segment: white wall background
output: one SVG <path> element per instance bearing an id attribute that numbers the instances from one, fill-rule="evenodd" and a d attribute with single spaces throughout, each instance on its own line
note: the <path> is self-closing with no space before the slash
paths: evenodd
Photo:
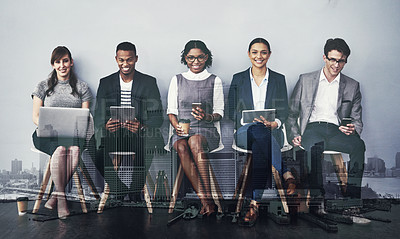
<path id="1" fill-rule="evenodd" d="M 10 170 L 12 158 L 23 159 L 23 168 L 30 168 L 32 164 L 38 165 L 38 155 L 30 151 L 32 133 L 35 128 L 31 120 L 32 102 L 30 95 L 36 84 L 51 72 L 50 59 L 51 52 L 57 45 L 65 45 L 71 50 L 75 61 L 75 69 L 80 79 L 89 83 L 93 93 L 97 91 L 98 79 L 118 70 L 114 58 L 116 45 L 122 41 L 130 41 L 136 44 L 139 57 L 138 70 L 156 77 L 162 94 L 164 106 L 169 82 L 173 75 L 186 70 L 180 63 L 180 53 L 185 43 L 191 39 L 200 39 L 206 42 L 214 56 L 214 63 L 210 71 L 221 77 L 225 86 L 229 86 L 232 75 L 250 66 L 246 51 L 249 43 L 253 38 L 261 36 L 269 40 L 273 51 L 268 67 L 286 75 L 289 95 L 299 74 L 319 69 L 323 66 L 322 56 L 325 40 L 332 37 L 343 37 L 353 51 L 343 72 L 359 81 L 363 95 L 364 129 L 362 136 L 367 145 L 367 157 L 376 156 L 385 159 L 387 168 L 394 166 L 395 153 L 400 151 L 399 94 L 400 73 L 398 69 L 400 49 L 400 14 L 400 1 L 396 0 L 292 0 L 278 1 L 266 0 L 194 1 L 190 0 L 146 1 L 130 0 L 66 1 L 44 0 L 2 0 L 0 4 L 0 98 L 2 113 L 0 119 L 1 134 L 0 141 L 0 169 Z"/>

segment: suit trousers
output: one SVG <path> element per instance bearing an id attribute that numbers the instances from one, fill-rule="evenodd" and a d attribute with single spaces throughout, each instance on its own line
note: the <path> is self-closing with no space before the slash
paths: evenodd
<path id="1" fill-rule="evenodd" d="M 145 183 L 145 173 L 146 173 L 144 160 L 145 160 L 143 140 L 141 136 L 130 132 L 127 130 L 123 129 L 117 131 L 114 133 L 107 132 L 107 136 L 105 137 L 102 145 L 97 155 L 98 164 L 103 164 L 103 169 L 101 170 L 106 180 L 110 187 L 111 193 L 118 195 L 133 194 L 139 194 Z M 131 181 L 130 185 L 126 185 L 120 178 L 114 168 L 113 157 L 109 154 L 112 152 L 135 152 L 135 156 L 129 164 L 133 171 L 128 170 L 128 175 L 124 175 L 127 179 L 125 180 Z M 124 158 L 129 161 L 129 157 L 119 157 L 120 161 Z"/>
<path id="2" fill-rule="evenodd" d="M 324 142 L 324 150 L 338 151 L 349 154 L 350 160 L 348 167 L 348 185 L 353 185 L 352 193 L 352 197 L 361 198 L 361 183 L 364 169 L 365 149 L 365 144 L 358 134 L 346 135 L 338 129 L 340 127 L 332 123 L 322 122 L 314 122 L 308 124 L 302 137 L 301 144 L 308 153 L 313 145 L 319 142 Z"/>
<path id="3" fill-rule="evenodd" d="M 244 149 L 252 150 L 252 157 L 253 155 L 251 174 L 252 176 L 249 181 L 250 185 L 246 191 L 246 195 L 252 194 L 257 189 L 264 189 L 272 186 L 272 174 L 271 163 L 275 167 L 280 174 L 281 174 L 287 171 L 286 169 L 282 169 L 281 153 L 279 144 L 272 135 L 270 129 L 266 127 L 261 123 L 250 123 L 238 129 L 235 136 L 237 146 Z"/>

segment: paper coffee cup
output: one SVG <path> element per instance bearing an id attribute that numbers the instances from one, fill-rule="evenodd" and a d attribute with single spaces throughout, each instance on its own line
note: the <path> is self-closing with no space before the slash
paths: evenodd
<path id="1" fill-rule="evenodd" d="M 17 204 L 18 212 L 19 216 L 21 216 L 25 214 L 27 210 L 29 198 L 27 197 L 19 197 L 15 200 L 17 200 Z"/>
<path id="2" fill-rule="evenodd" d="M 184 136 L 188 136 L 189 135 L 190 123 L 190 119 L 180 119 L 178 122 L 179 124 L 182 128 L 184 132 Z"/>

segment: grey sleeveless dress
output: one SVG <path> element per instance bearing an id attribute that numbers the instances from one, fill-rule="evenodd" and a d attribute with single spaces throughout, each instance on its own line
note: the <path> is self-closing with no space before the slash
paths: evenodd
<path id="1" fill-rule="evenodd" d="M 175 77 L 177 77 L 178 94 L 177 93 L 178 111 L 178 119 L 190 119 L 190 127 L 189 136 L 179 136 L 174 133 L 171 137 L 171 148 L 177 140 L 188 138 L 197 134 L 204 136 L 206 138 L 208 145 L 208 150 L 211 151 L 217 148 L 219 144 L 220 136 L 215 127 L 213 122 L 209 123 L 204 120 L 200 121 L 196 119 L 191 115 L 192 107 L 192 103 L 202 103 L 202 108 L 206 113 L 211 114 L 213 113 L 213 102 L 214 84 L 216 76 L 212 74 L 206 79 L 197 81 L 198 80 L 187 80 L 181 73 Z"/>

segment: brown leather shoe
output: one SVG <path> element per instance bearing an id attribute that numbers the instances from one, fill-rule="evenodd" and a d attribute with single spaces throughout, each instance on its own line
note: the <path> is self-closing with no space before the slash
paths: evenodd
<path id="1" fill-rule="evenodd" d="M 295 194 L 296 190 L 296 180 L 294 178 L 290 178 L 286 180 L 287 191 L 287 195 L 290 196 L 294 194 Z"/>
<path id="2" fill-rule="evenodd" d="M 259 207 L 256 201 L 252 201 L 249 206 L 249 209 L 246 214 L 245 217 L 239 220 L 239 226 L 248 227 L 253 227 L 255 224 L 258 216 L 259 208 Z"/>

